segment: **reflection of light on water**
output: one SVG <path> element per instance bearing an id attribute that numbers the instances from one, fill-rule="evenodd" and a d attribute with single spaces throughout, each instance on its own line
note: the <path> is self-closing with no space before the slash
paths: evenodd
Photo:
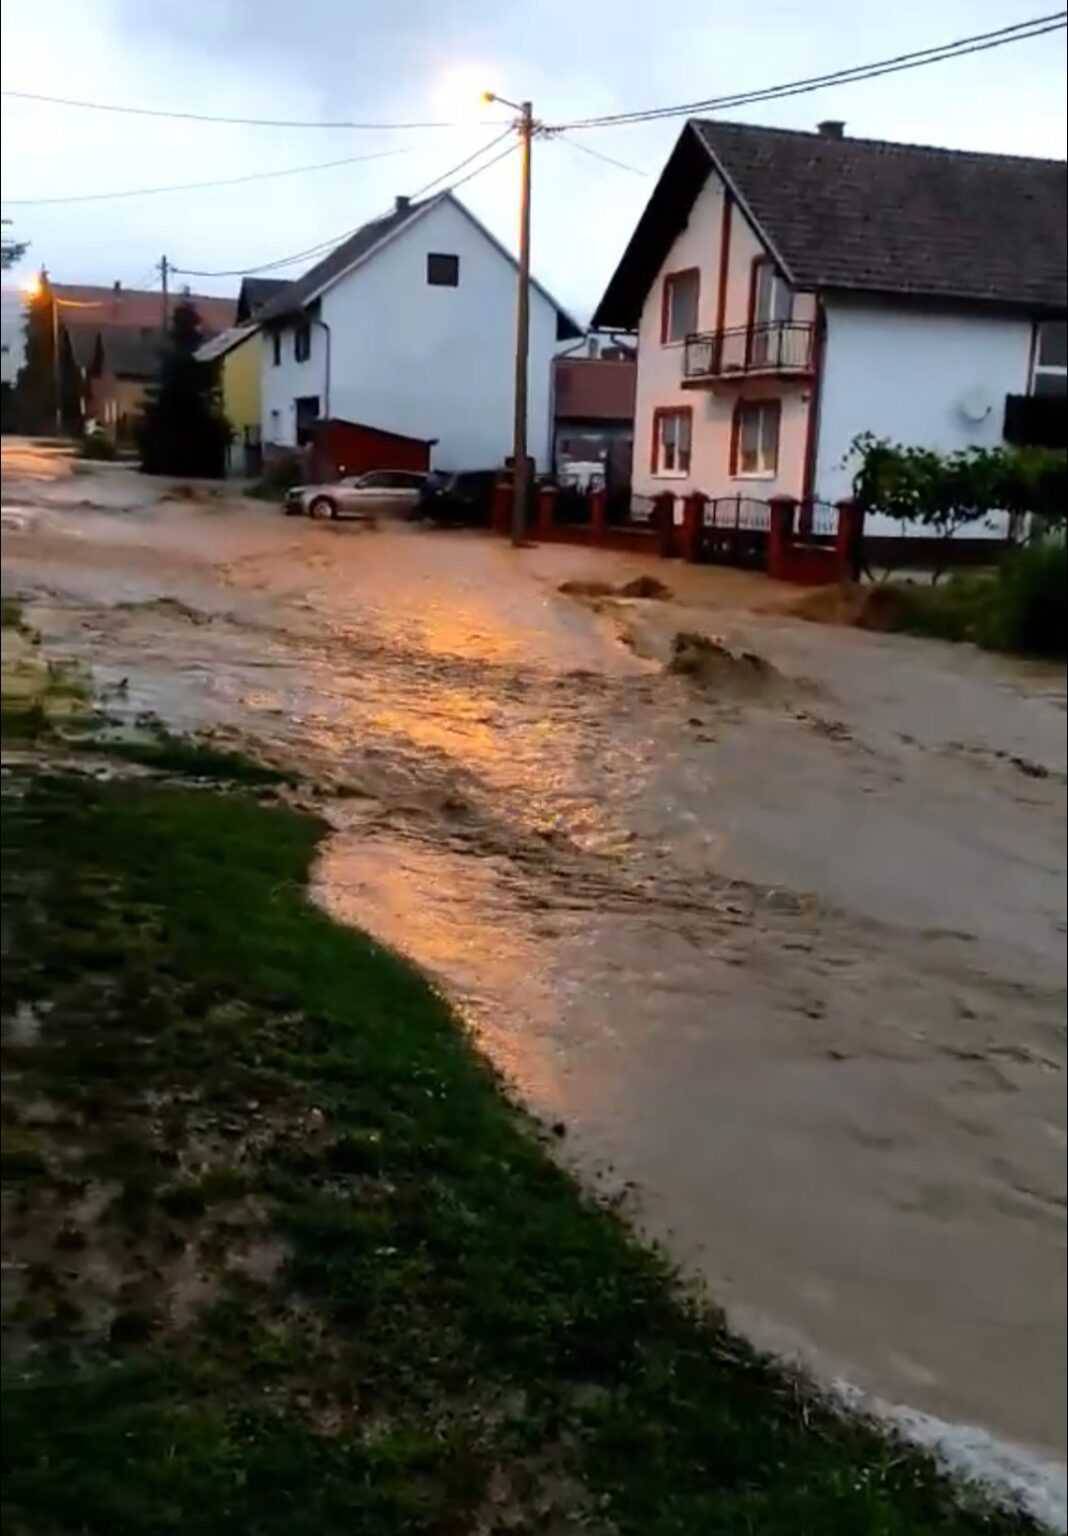
<path id="1" fill-rule="evenodd" d="M 500 1070 L 512 1079 L 531 1105 L 547 1115 L 558 1111 L 561 1099 L 561 1061 L 553 1040 L 554 1009 L 547 954 L 507 895 L 499 861 L 466 857 L 405 840 L 376 838 L 373 843 L 340 832 L 328 840 L 315 871 L 311 895 L 333 918 L 368 931 L 377 941 L 404 952 L 446 989 Z"/>

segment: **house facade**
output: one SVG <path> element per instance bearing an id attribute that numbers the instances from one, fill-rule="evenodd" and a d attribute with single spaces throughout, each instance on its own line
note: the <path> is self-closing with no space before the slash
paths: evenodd
<path id="1" fill-rule="evenodd" d="M 130 439 L 151 383 L 157 377 L 163 313 L 161 295 L 158 291 L 130 289 L 117 282 L 110 286 L 55 284 L 51 288 L 59 307 L 59 328 L 84 419 L 118 440 Z M 176 295 L 173 302 L 186 301 L 196 307 L 206 338 L 234 324 L 234 300 L 185 292 Z"/>
<path id="2" fill-rule="evenodd" d="M 250 324 L 234 326 L 205 342 L 197 352 L 198 361 L 216 363 L 224 413 L 231 428 L 232 435 L 227 454 L 227 473 L 252 477 L 259 473 L 262 460 L 261 433 L 261 347 L 257 328 Z"/>
<path id="3" fill-rule="evenodd" d="M 605 346 L 592 336 L 585 341 L 583 355 L 561 354 L 553 362 L 552 392 L 554 425 L 553 469 L 556 474 L 566 476 L 572 465 L 588 470 L 597 465 L 608 491 L 622 491 L 629 486 L 633 451 L 633 428 L 637 371 L 634 350 L 616 343 Z"/>
<path id="4" fill-rule="evenodd" d="M 699 490 L 710 496 L 836 501 L 851 492 L 850 445 L 862 432 L 945 451 L 1003 442 L 1011 400 L 1065 393 L 1065 169 L 1064 164 L 848 139 L 837 122 L 810 133 L 695 120 L 687 124 L 597 312 L 593 325 L 639 330 L 633 483 L 639 493 Z"/>
<path id="5" fill-rule="evenodd" d="M 363 227 L 260 311 L 262 420 L 264 444 L 290 449 L 310 443 L 317 422 L 332 418 L 435 443 L 434 466 L 443 469 L 489 468 L 502 464 L 512 447 L 516 266 L 512 257 L 453 194 L 446 193 L 415 204 L 399 198 L 392 213 Z M 539 470 L 547 468 L 551 457 L 550 364 L 559 342 L 582 332 L 536 281 L 531 283 L 528 439 Z"/>

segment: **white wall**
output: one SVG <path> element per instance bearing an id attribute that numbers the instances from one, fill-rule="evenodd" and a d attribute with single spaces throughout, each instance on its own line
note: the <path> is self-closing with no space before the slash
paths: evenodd
<path id="1" fill-rule="evenodd" d="M 321 314 L 331 331 L 330 415 L 438 442 L 431 460 L 439 468 L 477 468 L 499 466 L 512 449 L 516 268 L 457 205 L 446 200 L 407 228 L 366 263 L 322 296 Z M 282 366 L 272 367 L 271 337 L 264 337 L 263 382 L 263 428 L 265 441 L 295 442 L 295 396 L 318 394 L 326 410 L 324 332 L 312 325 L 312 356 L 305 364 L 294 363 L 292 329 L 282 336 Z M 548 468 L 550 445 L 550 360 L 556 348 L 556 310 L 536 289 L 531 290 L 528 442 L 540 469 Z M 428 252 L 455 254 L 460 260 L 459 287 L 435 287 L 425 281 Z M 279 434 L 272 429 L 272 410 L 278 410 Z"/>
<path id="2" fill-rule="evenodd" d="M 750 495 L 762 499 L 778 494 L 802 495 L 810 387 L 796 380 L 724 381 L 714 389 L 682 389 L 684 344 L 660 342 L 664 274 L 697 266 L 700 272 L 697 330 L 712 331 L 717 323 L 724 188 L 716 173 L 711 173 L 694 203 L 686 228 L 678 235 L 645 299 L 639 330 L 633 483 L 635 492 L 651 496 L 667 489 L 682 495 L 697 489 L 710 496 Z M 731 430 L 735 405 L 739 399 L 775 398 L 782 402 L 778 472 L 774 477 L 732 477 L 730 471 Z M 767 253 L 736 204 L 731 216 L 724 324 L 727 329 L 747 325 L 753 259 Z M 693 411 L 691 469 L 687 477 L 663 477 L 651 473 L 653 413 L 658 407 L 689 406 Z M 795 294 L 794 315 L 799 321 L 813 318 L 812 295 Z"/>
<path id="3" fill-rule="evenodd" d="M 906 444 L 949 452 L 973 445 L 994 446 L 1001 442 L 1005 394 L 1027 392 L 1032 327 L 1027 318 L 1003 318 L 917 308 L 865 299 L 831 299 L 826 302 L 827 334 L 817 453 L 816 496 L 833 501 L 849 495 L 855 467 L 842 466 L 854 436 L 867 431 Z M 900 526 L 886 519 L 868 519 L 869 532 L 901 532 Z M 979 405 L 990 406 L 981 421 L 971 420 L 964 406 L 974 412 Z"/>

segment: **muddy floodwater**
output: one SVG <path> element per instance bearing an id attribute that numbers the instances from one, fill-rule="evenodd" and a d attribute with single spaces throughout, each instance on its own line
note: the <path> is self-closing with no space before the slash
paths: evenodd
<path id="1" fill-rule="evenodd" d="M 1033 1484 L 1034 1505 L 1057 1520 L 1065 1442 L 1065 671 L 942 644 L 801 622 L 786 610 L 796 594 L 756 576 L 551 546 L 518 551 L 480 534 L 286 520 L 274 506 L 151 481 L 112 466 L 81 471 L 54 450 L 4 441 L 4 593 L 21 593 L 49 648 L 82 661 L 119 712 L 155 711 L 176 728 L 201 728 L 307 772 L 331 826 L 315 894 L 329 910 L 401 949 L 435 976 L 527 1103 L 568 1130 L 560 1152 L 700 1278 L 748 1335 L 895 1410 L 917 1431 Z M 645 570 L 670 584 L 670 600 L 585 599 L 558 593 L 562 580 L 624 581 Z M 736 659 L 680 675 L 667 666 L 678 631 L 720 637 Z"/>

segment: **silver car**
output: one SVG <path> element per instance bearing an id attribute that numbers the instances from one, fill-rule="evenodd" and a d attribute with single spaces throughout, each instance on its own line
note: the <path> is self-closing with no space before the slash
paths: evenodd
<path id="1" fill-rule="evenodd" d="M 344 478 L 333 484 L 296 486 L 287 493 L 284 505 L 285 515 L 307 515 L 317 518 L 372 518 L 381 515 L 407 515 L 416 506 L 420 491 L 427 477 L 426 472 L 402 470 L 378 470 Z"/>

